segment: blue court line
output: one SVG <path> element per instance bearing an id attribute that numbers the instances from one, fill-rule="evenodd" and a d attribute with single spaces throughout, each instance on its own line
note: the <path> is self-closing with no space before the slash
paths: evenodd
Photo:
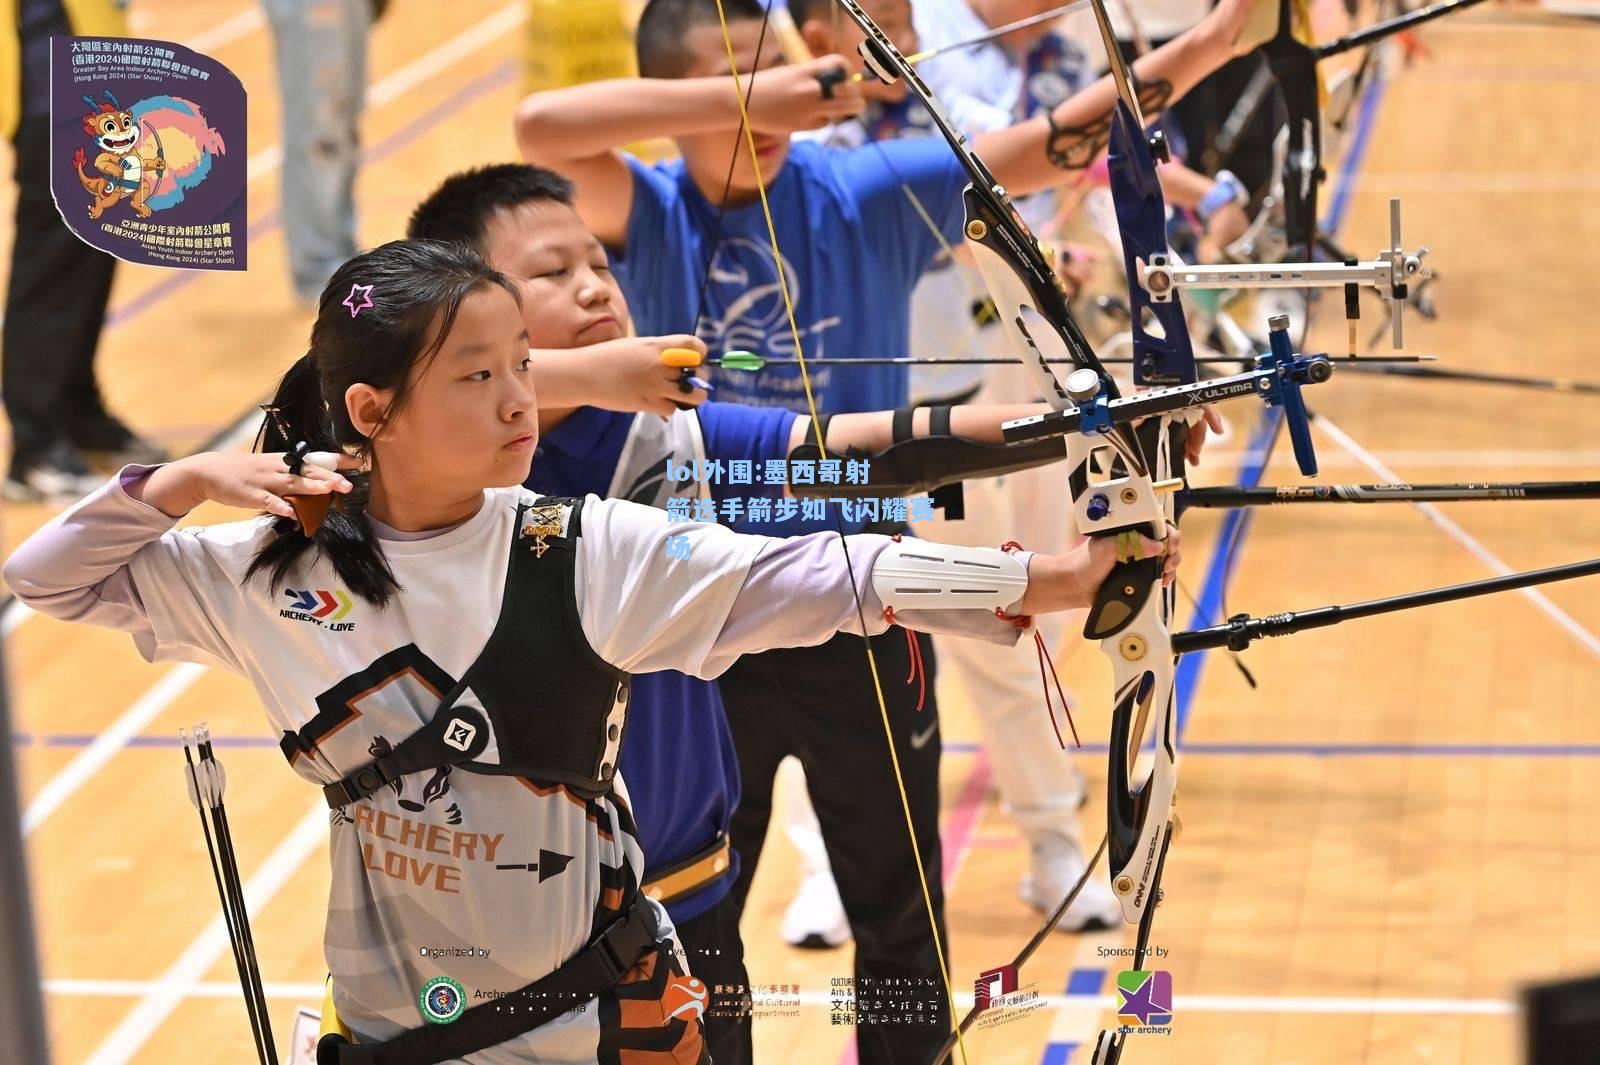
<path id="1" fill-rule="evenodd" d="M 1380 63 L 1374 67 L 1372 80 L 1364 93 L 1351 138 L 1350 148 L 1341 163 L 1335 194 L 1319 227 L 1324 233 L 1337 235 L 1351 199 L 1354 175 L 1364 161 L 1387 82 Z M 1200 592 L 1193 627 L 1216 625 L 1224 608 L 1225 591 L 1250 528 L 1254 508 L 1246 507 L 1230 511 L 1224 520 L 1218 544 Z M 1175 679 L 1177 698 L 1176 732 L 1181 742 L 1193 704 L 1193 700 L 1208 651 L 1185 656 L 1179 663 Z M 1260 482 L 1268 454 L 1253 441 L 1239 475 L 1240 484 L 1252 487 Z M 1282 415 L 1274 408 L 1269 408 L 1256 439 L 1270 440 Z"/>
<path id="2" fill-rule="evenodd" d="M 1048 1043 L 1045 1048 L 1040 1060 L 1040 1065 L 1067 1065 L 1080 1044 L 1074 1043 Z"/>
<path id="3" fill-rule="evenodd" d="M 1244 542 L 1252 523 L 1255 507 L 1239 507 L 1226 512 L 1189 627 L 1199 629 L 1219 624 L 1226 607 L 1226 589 L 1242 554 Z M 1275 439 L 1282 426 L 1282 414 L 1280 408 L 1267 408 L 1247 450 L 1250 457 L 1240 469 L 1238 480 L 1243 487 L 1254 487 L 1260 484 Z M 1183 656 L 1178 662 L 1175 678 L 1177 696 L 1176 733 L 1181 745 L 1208 651 Z"/>
<path id="4" fill-rule="evenodd" d="M 1322 229 L 1329 234 L 1338 234 L 1352 195 L 1354 173 L 1359 167 L 1368 149 L 1376 121 L 1376 114 L 1386 89 L 1387 79 L 1383 71 L 1382 63 L 1373 66 L 1373 79 L 1363 97 L 1351 138 L 1350 148 L 1340 169 L 1340 179 L 1322 224 Z"/>
<path id="5" fill-rule="evenodd" d="M 1101 994 L 1107 973 L 1106 969 L 1086 968 L 1072 969 L 1069 974 L 1064 993 L 1069 996 L 1092 996 Z"/>

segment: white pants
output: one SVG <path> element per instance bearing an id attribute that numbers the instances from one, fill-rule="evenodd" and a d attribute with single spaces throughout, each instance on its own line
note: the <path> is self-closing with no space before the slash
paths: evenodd
<path id="1" fill-rule="evenodd" d="M 1019 830 L 1033 843 L 1045 832 L 1080 840 L 1077 812 L 1084 797 L 1084 781 L 1071 752 L 1071 735 L 1061 721 L 1061 734 L 1069 749 L 1063 752 L 1047 716 L 1035 642 L 1030 631 L 1013 648 L 1003 650 L 983 642 L 952 637 L 935 637 L 941 682 L 953 678 L 963 686 L 984 731 L 986 745 L 1000 793 Z M 1060 554 L 1075 544 L 1064 462 L 998 477 L 965 481 L 965 518 L 949 522 L 939 510 L 934 520 L 913 525 L 916 536 L 934 541 L 995 548 L 1012 539 L 1028 550 Z M 1038 402 L 1038 389 L 1022 366 L 992 367 L 974 404 Z M 1082 613 L 1039 616 L 1034 622 L 1053 658 L 1062 658 L 1063 639 L 1078 640 Z M 1061 687 L 1073 699 L 1067 677 Z"/>

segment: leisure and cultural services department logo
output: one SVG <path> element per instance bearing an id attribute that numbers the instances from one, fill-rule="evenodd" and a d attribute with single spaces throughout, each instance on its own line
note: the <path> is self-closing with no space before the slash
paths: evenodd
<path id="1" fill-rule="evenodd" d="M 440 976 L 430 980 L 423 986 L 419 995 L 419 1007 L 424 1019 L 430 1023 L 443 1024 L 457 1020 L 465 1010 L 465 995 L 463 985 L 448 976 Z"/>

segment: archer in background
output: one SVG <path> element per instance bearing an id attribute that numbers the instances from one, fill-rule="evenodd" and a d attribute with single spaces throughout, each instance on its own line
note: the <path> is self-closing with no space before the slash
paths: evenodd
<path id="1" fill-rule="evenodd" d="M 0 85 L 0 133 L 12 137 L 17 191 L 13 244 L 0 349 L 0 389 L 11 428 L 11 455 L 3 487 L 4 498 L 13 501 L 63 501 L 77 498 L 101 483 L 90 471 L 91 462 L 112 466 L 129 461 L 161 461 L 162 450 L 139 437 L 106 408 L 95 379 L 94 360 L 112 285 L 115 258 L 80 241 L 59 216 L 50 188 L 50 38 L 54 35 L 125 36 L 126 26 L 121 6 L 109 0 L 82 0 L 65 7 L 60 0 L 20 0 L 11 19 L 0 19 L 1 50 L 20 55 L 19 78 Z"/>
<path id="2" fill-rule="evenodd" d="M 1094 81 L 1094 65 L 1074 39 L 1062 32 L 1057 0 L 865 0 L 863 7 L 907 55 L 922 53 L 918 71 L 969 139 L 1047 116 Z M 1030 866 L 1017 887 L 1022 898 L 1040 913 L 1051 913 L 1083 871 L 1086 856 L 1077 816 L 1086 796 L 1081 772 L 1059 758 L 1053 733 L 1038 712 L 1039 666 L 1029 648 L 1007 656 L 965 641 L 937 640 L 940 661 L 954 670 L 984 729 L 1005 807 L 1030 845 Z M 911 351 L 931 358 L 1012 354 L 970 253 L 959 243 L 938 257 L 912 294 Z M 917 531 L 927 539 L 972 545 L 993 543 L 1005 528 L 1021 533 L 1028 543 L 1048 543 L 1070 525 L 1070 510 L 1054 470 L 1038 469 L 967 485 L 964 517 L 938 517 Z M 856 147 L 869 140 L 938 136 L 926 109 L 900 86 L 869 79 L 861 85 L 867 101 L 861 114 L 800 138 L 814 137 L 830 147 Z M 1034 398 L 1038 386 L 1021 366 L 933 365 L 912 370 L 909 393 L 918 402 L 1015 402 Z M 801 845 L 810 870 L 784 920 L 784 937 L 795 945 L 836 944 L 849 933 L 821 846 Z M 1231 188 L 1174 162 L 1158 170 L 1169 200 L 1201 210 L 1210 247 L 1230 243 L 1249 223 Z M 864 70 L 857 51 L 864 34 L 831 0 L 789 0 L 789 9 L 806 53 L 849 56 L 856 77 Z M 1112 927 L 1123 922 L 1121 909 L 1106 883 L 1092 878 L 1056 927 L 1066 932 Z M 1050 232 L 1064 198 L 1054 186 L 1012 201 L 1035 232 Z M 1055 264 L 1072 291 L 1088 280 L 1102 253 L 1086 246 L 1059 244 Z M 1071 150 L 1085 131 L 1065 129 L 1052 133 L 1046 151 L 1082 185 L 1089 153 Z M 1064 624 L 1049 618 L 1039 628 L 1049 647 L 1060 648 Z M 789 835 L 807 833 L 802 816 Z"/>
<path id="3" fill-rule="evenodd" d="M 939 140 L 901 141 L 841 152 L 790 140 L 790 134 L 859 113 L 865 103 L 859 85 L 839 78 L 850 63 L 839 55 L 786 66 L 763 24 L 765 9 L 755 0 L 723 0 L 742 94 L 747 87 L 757 163 L 744 148 L 718 6 L 713 0 L 651 0 L 640 19 L 637 49 L 642 78 L 603 81 L 531 95 L 518 107 L 516 132 L 524 157 L 575 180 L 577 213 L 609 251 L 640 332 L 651 336 L 691 330 L 714 350 L 747 348 L 768 359 L 791 359 L 797 338 L 808 355 L 896 356 L 910 351 L 909 295 L 946 244 L 961 241 L 964 169 Z M 735 891 L 742 901 L 760 855 L 776 762 L 791 753 L 813 768 L 810 791 L 849 794 L 850 782 L 827 777 L 835 750 L 818 738 L 851 734 L 861 727 L 861 698 L 874 690 L 856 641 L 836 639 L 820 646 L 751 657 L 737 664 L 719 683 L 738 749 L 745 791 L 733 838 L 743 863 Z M 848 827 L 823 825 L 854 936 L 857 986 L 895 978 L 936 979 L 941 971 L 921 899 L 905 889 L 919 874 L 903 819 L 893 802 L 862 803 Z M 1064 180 L 1046 148 L 1096 154 L 1115 94 L 1107 78 L 1042 117 L 979 137 L 974 146 L 1012 192 L 1035 192 Z M 902 768 L 938 935 L 943 937 L 941 876 L 937 828 L 939 747 L 933 698 L 919 714 L 913 693 L 891 686 L 883 694 L 896 737 L 922 736 L 925 744 Z M 1225 0 L 1203 24 L 1140 63 L 1141 76 L 1181 93 L 1234 54 L 1249 7 L 1245 0 Z M 899 367 L 813 375 L 818 415 L 895 408 L 908 400 L 907 374 Z M 858 1009 L 857 1050 L 864 1064 L 929 1059 L 945 1036 L 942 1024 L 891 1024 Z M 745 380 L 724 371 L 710 375 L 722 398 L 799 410 L 807 403 L 797 367 L 789 364 Z M 682 158 L 651 167 L 620 150 L 628 142 L 664 135 L 674 138 Z M 908 657 L 906 636 L 894 633 L 872 645 L 889 674 Z M 775 266 L 760 202 L 763 186 L 777 226 Z M 902 185 L 932 211 L 931 225 L 920 217 Z M 917 645 L 933 688 L 932 645 Z M 801 690 L 793 677 L 829 678 Z M 1077 142 L 1055 134 L 1078 129 Z M 816 530 L 796 522 L 793 535 Z"/>
<path id="4" fill-rule="evenodd" d="M 541 498 L 524 488 L 540 438 L 521 288 L 468 249 L 436 241 L 394 241 L 349 261 L 325 289 L 307 353 L 285 375 L 272 402 L 298 440 L 279 430 L 264 454 L 202 453 L 155 468 L 133 465 L 16 548 L 2 574 L 21 601 L 46 614 L 128 632 L 147 659 L 193 661 L 243 675 L 257 693 L 289 763 L 342 816 L 330 819 L 331 880 L 324 949 L 339 1017 L 360 1045 L 318 1048 L 334 1061 L 458 1060 L 498 1046 L 484 1061 L 591 1063 L 659 1059 L 709 1065 L 707 1053 L 670 918 L 639 889 L 645 867 L 627 791 L 614 761 L 628 717 L 628 674 L 674 669 L 711 679 L 746 652 L 886 630 L 890 614 L 1011 643 L 1021 616 L 1088 606 L 1119 558 L 1165 555 L 1164 572 L 1176 573 L 1176 542 L 1097 539 L 1061 556 L 954 548 L 918 582 L 939 596 L 907 604 L 892 574 L 913 562 L 909 547 L 880 536 L 748 537 L 708 524 L 672 525 L 662 511 L 622 500 Z M 448 786 L 465 817 L 447 827 L 413 820 L 388 782 L 454 764 Z M 292 588 L 345 589 L 356 603 L 347 628 L 305 624 L 281 605 Z M 456 980 L 460 1002 L 476 1002 L 446 1025 L 419 1018 L 419 987 Z M 208 500 L 257 514 L 226 525 L 173 525 Z M 695 543 L 688 559 L 668 559 L 663 542 L 677 532 Z M 336 496 L 344 502 L 308 528 L 298 515 Z M 379 733 L 409 757 L 374 762 Z M 477 945 L 439 959 L 418 944 Z"/>
<path id="5" fill-rule="evenodd" d="M 705 346 L 693 337 L 631 338 L 628 307 L 602 248 L 571 207 L 572 184 L 552 172 L 519 163 L 462 172 L 448 179 L 414 211 L 407 235 L 466 244 L 519 283 L 540 402 L 540 441 L 528 487 L 544 494 L 622 498 L 663 508 L 675 497 L 706 495 L 719 506 L 753 492 L 772 500 L 784 493 L 782 485 L 672 484 L 663 478 L 662 465 L 747 460 L 757 469 L 787 456 L 811 435 L 810 418 L 782 408 L 741 407 L 679 392 L 679 371 L 662 366 L 662 349 Z M 665 904 L 693 972 L 714 990 L 704 1017 L 707 1041 L 717 1065 L 748 1065 L 751 1059 L 751 1002 L 733 888 L 740 867 L 728 839 L 740 792 L 739 768 L 717 684 L 672 670 L 634 677 L 630 699 L 633 714 L 621 756 L 645 857 L 644 891 Z M 970 441 L 1000 444 L 999 422 L 1045 412 L 1043 403 L 947 409 L 954 434 L 938 442 L 950 465 L 965 458 L 972 476 L 983 476 L 982 463 L 1045 462 L 1065 453 L 1058 447 L 993 450 L 963 447 Z M 831 748 L 850 790 L 826 796 L 829 820 L 852 821 L 868 799 L 895 788 L 885 748 L 866 721 L 860 721 L 860 742 Z M 839 415 L 826 428 L 829 455 L 885 453 L 896 446 L 894 411 Z M 912 439 L 928 445 L 936 413 L 926 410 L 910 417 Z M 830 679 L 795 675 L 784 684 L 801 687 Z M 915 746 L 903 746 L 901 760 L 919 756 Z"/>

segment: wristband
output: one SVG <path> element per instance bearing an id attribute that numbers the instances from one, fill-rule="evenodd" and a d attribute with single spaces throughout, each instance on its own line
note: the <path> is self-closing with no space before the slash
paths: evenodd
<path id="1" fill-rule="evenodd" d="M 1212 215 L 1225 206 L 1234 203 L 1244 206 L 1249 202 L 1249 194 L 1240 180 L 1231 171 L 1223 170 L 1216 174 L 1214 187 L 1202 197 L 1195 210 L 1202 223 L 1208 223 Z"/>

